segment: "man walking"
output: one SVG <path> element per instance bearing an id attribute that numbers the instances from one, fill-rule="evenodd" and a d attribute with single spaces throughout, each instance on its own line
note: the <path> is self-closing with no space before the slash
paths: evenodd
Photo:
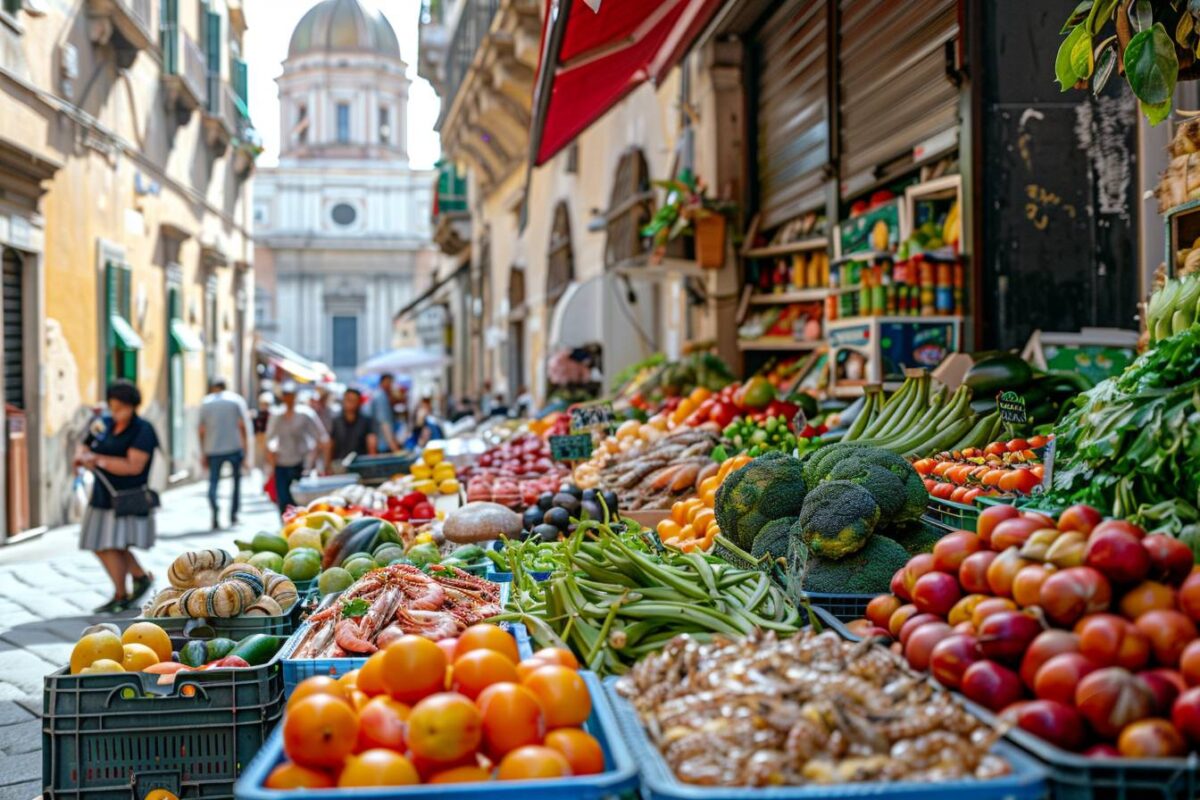
<path id="1" fill-rule="evenodd" d="M 371 401 L 369 407 L 369 412 L 383 438 L 381 450 L 385 452 L 394 452 L 399 449 L 395 438 L 396 422 L 394 406 L 393 387 L 394 380 L 391 374 L 383 374 L 380 379 L 378 389 Z"/>
<path id="2" fill-rule="evenodd" d="M 220 378 L 214 378 L 209 385 L 209 392 L 201 403 L 199 434 L 209 476 L 208 498 L 212 514 L 212 530 L 219 529 L 218 511 L 218 486 L 224 465 L 229 464 L 232 470 L 233 484 L 230 524 L 236 526 L 240 507 L 240 483 L 242 467 L 247 447 L 247 407 L 243 399 L 235 393 L 228 391 L 226 382 Z"/>
<path id="3" fill-rule="evenodd" d="M 364 455 L 376 455 L 378 442 L 377 427 L 374 420 L 361 412 L 361 393 L 356 388 L 348 388 L 343 395 L 341 413 L 334 417 L 331 426 L 331 435 L 326 447 L 326 461 L 332 469 L 340 470 L 341 462 L 351 454 Z"/>
<path id="4" fill-rule="evenodd" d="M 296 404 L 296 386 L 288 382 L 281 388 L 282 408 L 269 419 L 266 433 L 267 445 L 267 461 L 274 471 L 278 507 L 282 515 L 292 503 L 291 483 L 301 478 L 306 458 L 319 446 L 324 448 L 329 440 L 328 434 L 315 413 L 309 407 Z"/>

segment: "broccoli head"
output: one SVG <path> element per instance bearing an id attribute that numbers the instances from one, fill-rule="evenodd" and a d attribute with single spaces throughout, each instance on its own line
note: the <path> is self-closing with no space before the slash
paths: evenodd
<path id="1" fill-rule="evenodd" d="M 880 507 L 881 519 L 885 522 L 890 521 L 903 511 L 906 500 L 905 486 L 901 478 L 885 467 L 868 463 L 851 454 L 836 463 L 827 475 L 827 480 L 846 480 L 861 486 L 870 492 Z"/>
<path id="2" fill-rule="evenodd" d="M 856 451 L 866 449 L 867 446 L 851 442 L 834 444 L 820 447 L 811 453 L 805 460 L 803 475 L 808 486 L 815 486 L 826 478 L 830 469 L 842 458 Z"/>
<path id="3" fill-rule="evenodd" d="M 727 476 L 718 490 L 715 500 L 715 516 L 723 534 L 728 537 L 740 548 L 750 550 L 757 534 L 770 521 L 786 517 L 797 517 L 806 497 L 806 487 L 802 475 L 802 461 L 782 453 L 767 453 Z"/>
<path id="4" fill-rule="evenodd" d="M 891 521 L 898 522 L 917 521 L 924 514 L 929 498 L 923 479 L 906 459 L 890 451 L 878 448 L 863 448 L 853 454 L 859 462 L 886 468 L 902 481 L 904 492 L 904 503 L 898 512 L 891 517 Z"/>
<path id="5" fill-rule="evenodd" d="M 868 489 L 848 481 L 826 481 L 812 490 L 806 498 L 796 526 L 799 537 L 814 555 L 830 559 L 840 559 L 863 548 L 880 519 L 880 507 Z"/>
<path id="6" fill-rule="evenodd" d="M 762 527 L 752 543 L 751 554 L 757 559 L 767 555 L 776 558 L 786 558 L 790 551 L 791 530 L 796 521 L 796 517 L 783 517 L 769 522 Z"/>
<path id="7" fill-rule="evenodd" d="M 892 575 L 907 563 L 910 555 L 897 542 L 882 536 L 872 536 L 863 548 L 840 560 L 831 560 L 818 557 L 809 557 L 806 565 L 798 568 L 807 570 L 804 579 L 804 590 L 819 593 L 856 594 L 875 594 L 888 592 Z"/>
<path id="8" fill-rule="evenodd" d="M 911 556 L 931 552 L 937 541 L 944 536 L 945 532 L 930 528 L 923 523 L 909 523 L 896 525 L 880 526 L 876 533 L 891 539 L 901 545 Z"/>

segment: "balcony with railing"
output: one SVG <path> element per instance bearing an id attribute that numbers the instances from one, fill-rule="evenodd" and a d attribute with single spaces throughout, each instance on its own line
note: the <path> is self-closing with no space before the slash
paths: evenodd
<path id="1" fill-rule="evenodd" d="M 203 118 L 206 140 L 210 147 L 219 153 L 224 153 L 229 146 L 237 129 L 237 112 L 232 89 L 221 83 L 219 74 L 211 71 L 207 75 L 208 98 L 203 108 Z"/>
<path id="2" fill-rule="evenodd" d="M 437 173 L 432 214 L 432 221 L 434 229 L 434 240 L 442 251 L 449 255 L 456 255 L 468 246 L 470 239 L 470 215 L 468 209 L 467 184 L 466 175 L 451 162 L 440 159 L 435 166 Z"/>
<path id="3" fill-rule="evenodd" d="M 207 103 L 206 75 L 207 71 L 206 58 L 196 42 L 174 22 L 166 20 L 160 28 L 163 63 L 163 81 L 166 88 L 168 105 L 184 112 L 188 113 Z"/>
<path id="4" fill-rule="evenodd" d="M 87 0 L 90 39 L 97 44 L 113 44 L 118 51 L 131 51 L 135 56 L 138 51 L 151 49 L 154 45 L 152 6 L 151 0 Z"/>
<path id="5" fill-rule="evenodd" d="M 444 78 L 443 91 L 441 95 L 443 116 L 453 104 L 456 95 L 480 47 L 491 28 L 492 22 L 500 6 L 500 0 L 463 0 L 464 6 L 448 41 L 443 72 Z"/>
<path id="6" fill-rule="evenodd" d="M 446 9 L 446 0 L 423 0 L 420 10 L 418 36 L 418 56 L 417 67 L 419 75 L 429 81 L 437 93 L 443 94 L 442 73 L 449 37 L 445 21 Z"/>

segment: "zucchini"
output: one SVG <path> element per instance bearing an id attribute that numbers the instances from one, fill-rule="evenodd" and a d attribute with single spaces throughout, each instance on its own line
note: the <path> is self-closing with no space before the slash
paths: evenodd
<path id="1" fill-rule="evenodd" d="M 179 651 L 181 663 L 188 667 L 197 668 L 208 662 L 206 643 L 199 640 L 190 640 Z"/>
<path id="2" fill-rule="evenodd" d="M 228 655 L 240 657 L 252 666 L 259 666 L 271 660 L 279 649 L 282 643 L 280 637 L 263 634 L 253 634 L 240 641 L 237 645 Z"/>
<path id="3" fill-rule="evenodd" d="M 206 645 L 206 661 L 216 661 L 230 654 L 237 645 L 233 640 L 226 638 L 215 638 L 208 641 Z"/>
<path id="4" fill-rule="evenodd" d="M 485 551 L 482 547 L 476 544 L 469 544 L 458 547 L 450 553 L 450 557 L 458 559 L 468 563 L 476 561 L 484 557 Z"/>
<path id="5" fill-rule="evenodd" d="M 1003 354 L 977 361 L 967 373 L 964 383 L 971 388 L 976 396 L 994 396 L 996 392 L 1008 390 L 1019 391 L 1032 381 L 1033 375 L 1032 369 L 1028 363 L 1015 354 Z"/>

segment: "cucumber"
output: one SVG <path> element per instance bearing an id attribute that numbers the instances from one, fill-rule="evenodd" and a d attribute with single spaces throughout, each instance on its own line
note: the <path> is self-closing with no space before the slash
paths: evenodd
<path id="1" fill-rule="evenodd" d="M 907 403 L 911 393 L 915 392 L 915 381 L 910 379 L 905 381 L 901 386 L 890 398 L 882 399 L 878 412 L 862 434 L 862 438 L 872 438 L 896 415 L 900 407 Z"/>
<path id="2" fill-rule="evenodd" d="M 985 437 L 989 434 L 995 422 L 999 417 L 999 413 L 994 411 L 988 415 L 979 414 L 976 418 L 976 422 L 968 433 L 951 447 L 950 450 L 960 450 L 972 447 L 980 447 L 986 445 Z"/>
<path id="3" fill-rule="evenodd" d="M 902 455 L 915 450 L 923 455 L 936 453 L 945 448 L 944 446 L 933 449 L 928 446 L 933 442 L 942 440 L 944 434 L 948 429 L 956 428 L 960 421 L 968 423 L 955 436 L 947 441 L 947 445 L 952 444 L 969 430 L 971 421 L 968 417 L 971 392 L 960 386 L 952 399 L 932 423 L 925 427 L 917 428 L 907 436 L 888 445 L 886 448 Z"/>
<path id="4" fill-rule="evenodd" d="M 902 441 L 916 433 L 937 428 L 936 423 L 946 410 L 944 391 L 934 396 L 929 406 L 917 417 L 910 422 L 906 421 L 896 432 L 879 441 L 879 446 L 889 450 L 891 445 Z"/>
<path id="5" fill-rule="evenodd" d="M 918 445 L 906 448 L 901 454 L 906 457 L 931 455 L 946 449 L 969 431 L 973 421 L 968 418 L 964 418 L 943 430 L 931 439 Z"/>
<path id="6" fill-rule="evenodd" d="M 485 553 L 484 549 L 478 545 L 474 544 L 468 544 L 459 547 L 450 553 L 450 558 L 456 558 L 468 563 L 479 560 L 484 557 Z"/>
<path id="7" fill-rule="evenodd" d="M 186 666 L 196 668 L 208 662 L 206 642 L 197 640 L 190 640 L 179 650 L 180 658 L 180 662 Z"/>
<path id="8" fill-rule="evenodd" d="M 228 655 L 240 657 L 252 666 L 259 666 L 266 663 L 272 659 L 283 643 L 280 637 L 263 634 L 253 634 L 240 641 L 237 645 Z"/>
<path id="9" fill-rule="evenodd" d="M 898 407 L 888 420 L 876 431 L 872 433 L 871 438 L 879 439 L 886 438 L 890 433 L 895 431 L 908 416 L 914 408 L 925 405 L 921 397 L 920 387 L 914 381 L 914 386 L 903 399 L 902 405 Z"/>
<path id="10" fill-rule="evenodd" d="M 215 638 L 208 641 L 206 645 L 206 661 L 216 661 L 230 654 L 237 645 L 236 641 L 226 638 Z"/>
<path id="11" fill-rule="evenodd" d="M 872 420 L 878 409 L 878 405 L 883 391 L 877 387 L 871 387 L 865 393 L 863 405 L 850 427 L 845 436 L 845 441 L 851 441 L 859 438 Z"/>

